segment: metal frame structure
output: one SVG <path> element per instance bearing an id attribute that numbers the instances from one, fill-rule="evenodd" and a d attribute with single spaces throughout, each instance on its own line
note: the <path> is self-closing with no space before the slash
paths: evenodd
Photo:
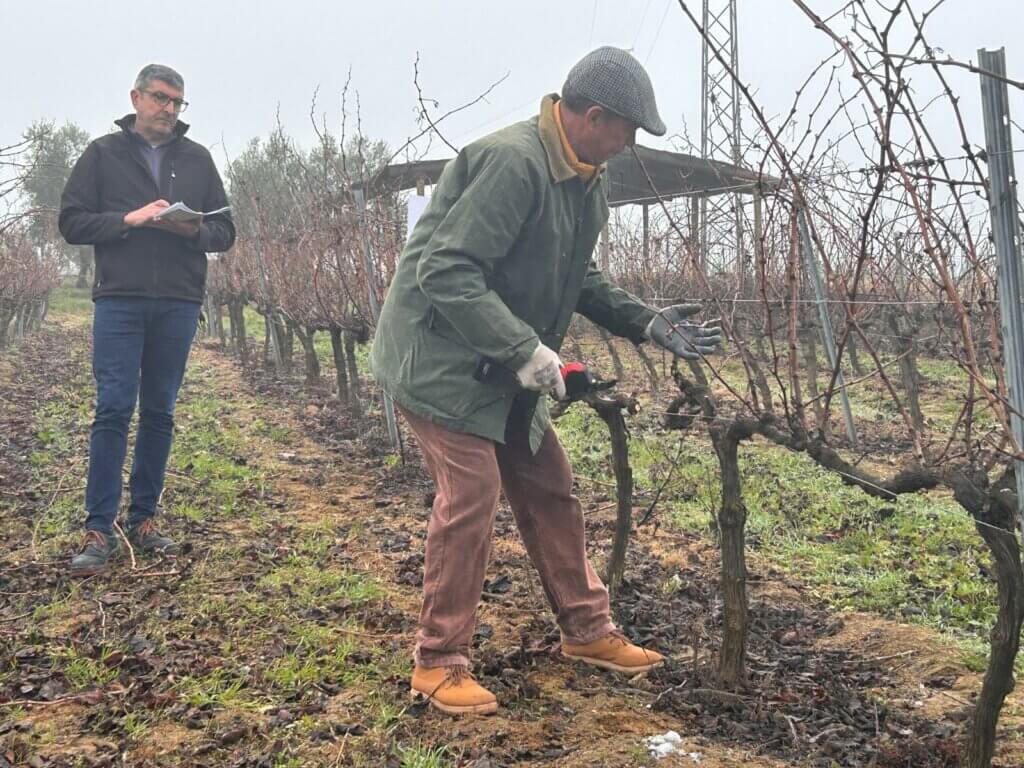
<path id="1" fill-rule="evenodd" d="M 670 200 L 682 197 L 697 197 L 722 195 L 721 188 L 747 195 L 755 195 L 778 186 L 779 179 L 717 160 L 703 160 L 697 156 L 636 145 L 609 160 L 607 166 L 609 206 L 614 207 L 625 205 L 657 205 L 660 200 Z M 374 178 L 353 184 L 353 189 L 365 189 L 368 199 L 389 191 L 413 189 L 418 183 L 436 184 L 450 158 L 393 164 L 381 169 Z"/>
<path id="2" fill-rule="evenodd" d="M 705 32 L 702 45 L 701 130 L 700 151 L 704 161 L 725 161 L 737 167 L 741 164 L 739 86 L 729 71 L 738 73 L 738 45 L 736 0 L 703 0 L 702 25 Z M 732 194 L 705 195 L 700 199 L 699 218 L 699 253 L 705 270 L 734 270 L 742 280 L 746 267 L 744 236 L 743 201 L 740 192 Z M 717 49 L 727 61 L 722 62 L 714 55 Z M 722 190 L 728 189 L 727 179 L 722 179 Z"/>

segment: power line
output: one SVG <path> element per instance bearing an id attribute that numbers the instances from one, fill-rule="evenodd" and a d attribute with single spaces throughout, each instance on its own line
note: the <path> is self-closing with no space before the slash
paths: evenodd
<path id="1" fill-rule="evenodd" d="M 482 128 L 498 121 L 518 111 L 531 104 L 538 103 L 536 96 L 531 98 L 512 108 L 473 127 L 453 136 L 456 139 L 466 136 Z"/>
<path id="2" fill-rule="evenodd" d="M 653 0 L 647 0 L 642 14 L 640 20 L 631 48 L 631 50 L 635 51 L 650 6 Z"/>
<path id="3" fill-rule="evenodd" d="M 656 46 L 669 11 L 672 5 L 673 0 L 666 0 L 666 7 L 658 27 L 653 41 L 647 55 L 644 60 L 644 65 L 646 66 Z"/>

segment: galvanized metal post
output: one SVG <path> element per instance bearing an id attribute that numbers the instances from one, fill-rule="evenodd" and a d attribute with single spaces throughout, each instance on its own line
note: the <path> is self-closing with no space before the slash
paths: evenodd
<path id="1" fill-rule="evenodd" d="M 858 441 L 848 394 L 842 369 L 837 366 L 837 348 L 828 309 L 821 267 L 815 254 L 804 211 L 801 207 L 797 213 L 799 230 L 807 273 L 814 290 L 821 326 L 821 334 L 831 368 L 838 371 L 836 381 L 840 394 L 847 435 L 853 448 L 857 449 Z"/>
<path id="2" fill-rule="evenodd" d="M 983 73 L 980 77 L 990 182 L 989 193 L 991 224 L 998 265 L 998 282 L 1004 362 L 1010 406 L 1010 425 L 1018 449 L 1024 447 L 1024 421 L 1020 414 L 1024 413 L 1024 318 L 1021 300 L 1024 280 L 1019 222 L 1017 216 L 1017 197 L 1007 83 L 992 76 Z M 997 76 L 1006 77 L 1005 53 L 1003 48 L 994 51 L 978 50 L 979 67 Z M 1014 466 L 1018 501 L 1019 524 L 1024 537 L 1024 461 L 1016 460 Z"/>
<path id="3" fill-rule="evenodd" d="M 366 272 L 368 297 L 375 325 L 379 321 L 380 307 L 377 297 L 377 278 L 374 269 L 366 219 L 366 211 L 367 207 L 365 195 L 362 189 L 357 188 L 353 190 L 357 209 L 361 235 L 364 266 Z M 382 392 L 382 396 L 388 433 L 392 445 L 396 448 L 400 448 L 400 441 L 393 403 L 390 397 L 386 392 Z"/>

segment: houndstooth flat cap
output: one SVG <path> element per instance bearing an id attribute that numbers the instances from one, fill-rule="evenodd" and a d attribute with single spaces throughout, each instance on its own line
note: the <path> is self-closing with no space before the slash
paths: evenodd
<path id="1" fill-rule="evenodd" d="M 605 45 L 591 52 L 574 65 L 567 77 L 566 85 L 578 94 L 633 122 L 651 135 L 660 136 L 666 134 L 666 127 L 658 112 L 652 84 L 642 65 L 628 51 Z"/>

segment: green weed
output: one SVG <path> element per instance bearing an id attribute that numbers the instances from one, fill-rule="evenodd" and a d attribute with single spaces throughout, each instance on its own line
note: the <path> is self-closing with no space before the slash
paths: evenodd
<path id="1" fill-rule="evenodd" d="M 313 564 L 300 557 L 292 557 L 283 565 L 275 569 L 261 580 L 262 585 L 281 592 L 295 608 L 305 608 L 342 601 L 357 604 L 377 598 L 382 594 L 380 587 L 365 575 L 340 569 Z"/>
<path id="2" fill-rule="evenodd" d="M 252 704 L 246 688 L 246 679 L 221 667 L 204 676 L 189 676 L 181 680 L 177 687 L 183 699 L 194 707 L 217 706 L 226 708 L 233 707 L 246 707 Z"/>
<path id="3" fill-rule="evenodd" d="M 452 765 L 452 756 L 448 748 L 443 746 L 431 747 L 419 744 L 415 744 L 408 746 L 397 746 L 396 751 L 401 761 L 401 768 L 447 768 Z"/>
<path id="4" fill-rule="evenodd" d="M 116 665 L 109 665 L 105 663 L 110 657 L 113 649 L 105 649 L 98 660 L 80 655 L 73 647 L 57 653 L 54 657 L 58 661 L 65 677 L 75 690 L 82 690 L 95 687 L 101 687 L 114 680 L 118 677 L 119 671 Z"/>

